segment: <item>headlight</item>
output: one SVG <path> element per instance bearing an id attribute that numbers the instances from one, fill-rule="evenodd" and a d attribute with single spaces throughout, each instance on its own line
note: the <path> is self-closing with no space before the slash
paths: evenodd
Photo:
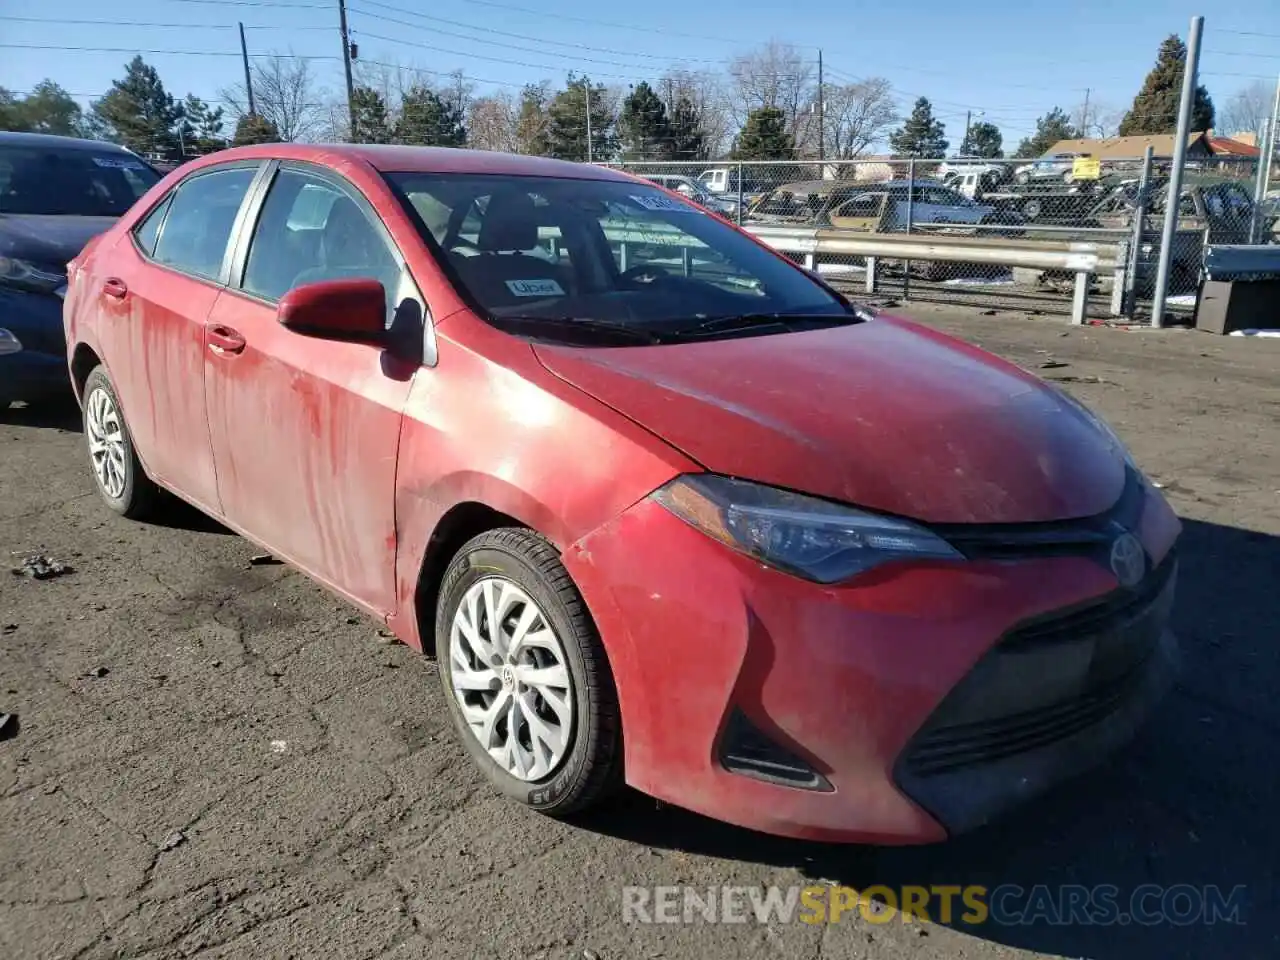
<path id="1" fill-rule="evenodd" d="M 5 285 L 42 292 L 53 292 L 67 280 L 64 272 L 51 270 L 26 260 L 0 256 L 0 285 Z"/>
<path id="2" fill-rule="evenodd" d="M 683 474 L 654 493 L 652 499 L 703 533 L 761 562 L 820 583 L 838 582 L 894 559 L 962 559 L 961 554 L 935 534 L 906 521 L 864 512 L 815 498 L 753 483 L 709 474 Z"/>
<path id="3" fill-rule="evenodd" d="M 0 328 L 0 356 L 4 356 L 18 353 L 22 351 L 23 347 L 20 341 L 13 333 L 6 329 Z"/>

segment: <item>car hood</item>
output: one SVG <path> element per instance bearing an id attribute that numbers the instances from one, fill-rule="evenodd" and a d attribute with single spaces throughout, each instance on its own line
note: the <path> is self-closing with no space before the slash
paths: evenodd
<path id="1" fill-rule="evenodd" d="M 0 255 L 29 260 L 46 264 L 56 264 L 62 267 L 79 253 L 90 239 L 108 230 L 117 220 L 113 217 L 56 215 L 0 214 Z"/>
<path id="2" fill-rule="evenodd" d="M 537 344 L 534 351 L 549 371 L 653 432 L 709 470 L 936 523 L 1006 523 L 1061 520 L 1095 515 L 1112 507 L 1123 491 L 1124 456 L 1087 416 L 1051 387 L 1013 365 L 932 330 L 895 318 L 879 317 L 866 323 L 824 330 L 673 345 L 597 348 Z"/>

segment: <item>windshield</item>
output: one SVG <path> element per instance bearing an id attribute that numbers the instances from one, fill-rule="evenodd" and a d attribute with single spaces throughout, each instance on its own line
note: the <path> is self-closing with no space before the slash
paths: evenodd
<path id="1" fill-rule="evenodd" d="M 660 332 L 684 329 L 707 319 L 761 314 L 853 317 L 850 307 L 808 276 L 694 204 L 642 183 L 485 175 L 401 173 L 387 176 L 417 213 L 461 289 L 493 319 L 516 318 L 575 319 Z"/>
<path id="2" fill-rule="evenodd" d="M 125 153 L 37 146 L 0 146 L 0 213 L 46 215 L 121 216 L 161 177 L 141 160 Z"/>

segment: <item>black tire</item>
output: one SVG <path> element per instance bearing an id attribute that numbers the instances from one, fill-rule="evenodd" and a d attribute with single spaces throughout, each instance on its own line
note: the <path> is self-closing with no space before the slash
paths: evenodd
<path id="1" fill-rule="evenodd" d="M 442 686 L 459 740 L 490 781 L 506 795 L 542 813 L 560 818 L 601 802 L 621 784 L 623 761 L 621 720 L 614 683 L 605 651 L 586 605 L 552 545 L 537 533 L 523 528 L 500 528 L 482 534 L 467 542 L 447 567 L 440 589 L 435 622 L 436 652 Z M 574 714 L 570 745 L 559 765 L 539 781 L 525 781 L 511 775 L 490 757 L 468 726 L 453 691 L 450 634 L 454 616 L 468 589 L 479 581 L 496 575 L 511 581 L 535 602 L 562 644 L 572 686 Z"/>
<path id="2" fill-rule="evenodd" d="M 146 474 L 138 458 L 127 423 L 114 388 L 104 368 L 98 365 L 87 377 L 82 394 L 82 415 L 87 446 L 90 436 L 90 418 L 91 400 L 97 391 L 106 392 L 116 413 L 124 448 L 123 467 L 123 486 L 118 495 L 114 495 L 105 488 L 95 468 L 93 472 L 95 485 L 102 499 L 111 510 L 129 519 L 142 519 L 153 511 L 159 495 L 159 489 Z M 91 468 L 93 463 L 93 455 L 90 451 Z"/>
<path id="3" fill-rule="evenodd" d="M 1027 200 L 1022 209 L 1023 214 L 1030 222 L 1038 219 L 1042 212 L 1041 200 L 1035 199 Z"/>

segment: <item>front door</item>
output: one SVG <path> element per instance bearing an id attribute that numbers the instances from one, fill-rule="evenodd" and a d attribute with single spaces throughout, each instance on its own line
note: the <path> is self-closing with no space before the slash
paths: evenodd
<path id="1" fill-rule="evenodd" d="M 184 181 L 112 251 L 100 278 L 103 303 L 101 331 L 104 355 L 136 445 L 151 475 L 214 514 L 218 513 L 217 487 L 205 413 L 204 382 L 205 323 L 220 293 L 228 245 L 239 211 L 259 167 L 258 163 L 205 170 Z"/>
<path id="2" fill-rule="evenodd" d="M 370 277 L 382 281 L 390 307 L 409 295 L 422 302 L 407 277 L 402 258 L 365 200 L 348 184 L 304 164 L 281 166 L 268 190 L 250 243 L 241 281 L 230 286 L 208 317 L 205 392 L 220 497 L 227 522 L 370 610 L 385 614 L 395 609 L 395 480 L 400 421 L 414 373 L 378 346 L 298 334 L 277 322 L 276 303 L 291 288 L 328 279 Z"/>

